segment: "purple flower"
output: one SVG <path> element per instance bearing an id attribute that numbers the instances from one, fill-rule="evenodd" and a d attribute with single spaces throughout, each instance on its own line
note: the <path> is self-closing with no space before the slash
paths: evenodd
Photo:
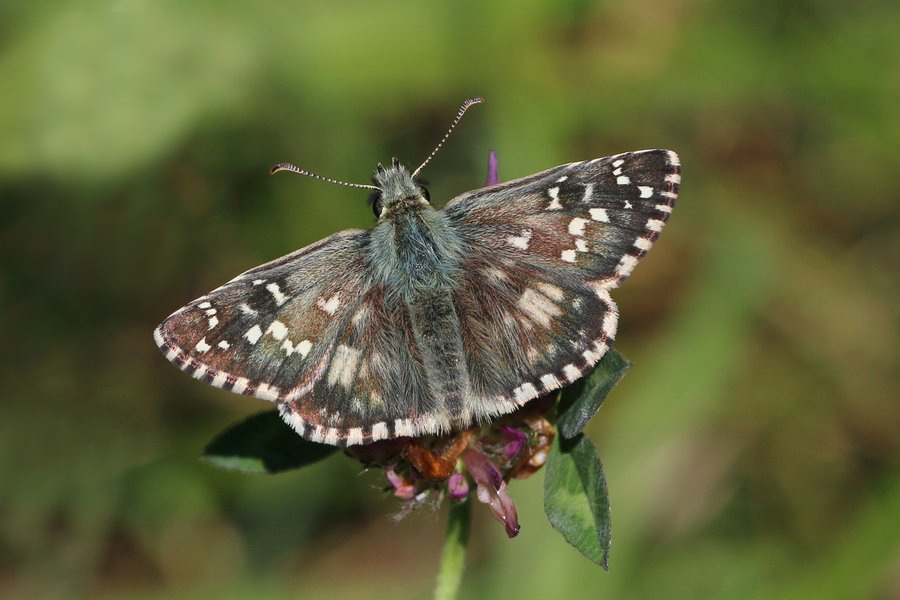
<path id="1" fill-rule="evenodd" d="M 497 467 L 482 453 L 469 447 L 462 452 L 462 458 L 469 472 L 477 484 L 476 494 L 479 501 L 488 505 L 495 518 L 504 524 L 508 537 L 513 538 L 519 533 L 520 527 L 518 523 L 515 505 L 507 492 L 507 485 Z"/>
<path id="2" fill-rule="evenodd" d="M 450 497 L 456 500 L 463 500 L 469 495 L 469 486 L 464 474 L 459 472 L 455 472 L 449 477 L 447 486 Z"/>
<path id="3" fill-rule="evenodd" d="M 503 438 L 506 443 L 504 450 L 505 455 L 509 458 L 513 458 L 520 454 L 525 447 L 528 441 L 527 436 L 520 430 L 503 424 Z"/>
<path id="4" fill-rule="evenodd" d="M 410 500 L 416 496 L 416 489 L 414 485 L 410 483 L 402 476 L 397 473 L 392 469 L 387 469 L 385 474 L 394 488 L 394 494 L 395 496 L 404 500 Z"/>
<path id="5" fill-rule="evenodd" d="M 488 177 L 484 185 L 485 187 L 499 184 L 500 180 L 498 172 L 498 161 L 497 156 L 494 150 L 490 150 L 488 165 Z"/>

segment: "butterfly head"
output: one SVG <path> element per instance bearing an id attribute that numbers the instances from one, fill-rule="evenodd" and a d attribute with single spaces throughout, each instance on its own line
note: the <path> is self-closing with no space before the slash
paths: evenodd
<path id="1" fill-rule="evenodd" d="M 318 175 L 291 163 L 282 163 L 270 168 L 270 175 L 285 170 L 331 183 L 357 188 L 376 190 L 370 198 L 375 215 L 379 220 L 393 216 L 408 210 L 419 210 L 429 205 L 429 195 L 427 190 L 417 179 L 418 174 L 433 158 L 448 138 L 468 108 L 484 101 L 480 98 L 476 97 L 464 101 L 450 127 L 436 147 L 420 166 L 412 173 L 394 157 L 389 167 L 378 164 L 373 178 L 376 185 L 350 183 Z"/>
<path id="2" fill-rule="evenodd" d="M 386 167 L 379 163 L 377 167 L 373 178 L 378 189 L 373 195 L 372 199 L 373 211 L 378 219 L 384 218 L 403 210 L 418 209 L 429 205 L 429 199 L 428 190 L 414 179 L 410 171 L 394 157 L 390 166 Z"/>

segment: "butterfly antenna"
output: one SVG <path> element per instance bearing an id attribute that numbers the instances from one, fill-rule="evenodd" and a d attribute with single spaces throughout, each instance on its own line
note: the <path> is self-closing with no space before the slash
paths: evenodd
<path id="1" fill-rule="evenodd" d="M 282 163 L 275 166 L 270 169 L 270 175 L 283 171 L 287 171 L 307 176 L 330 183 L 356 188 L 379 190 L 381 189 L 373 185 L 350 183 L 329 178 L 318 175 L 301 168 L 291 163 Z"/>
<path id="2" fill-rule="evenodd" d="M 412 177 L 415 178 L 422 169 L 425 166 L 429 163 L 449 137 L 467 110 L 473 105 L 478 104 L 483 102 L 483 99 L 479 97 L 474 97 L 464 101 L 460 107 L 451 125 L 441 140 L 424 162 L 414 171 Z"/>

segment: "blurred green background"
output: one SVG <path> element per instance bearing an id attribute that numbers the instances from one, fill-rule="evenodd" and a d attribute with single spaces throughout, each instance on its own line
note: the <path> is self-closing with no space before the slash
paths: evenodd
<path id="1" fill-rule="evenodd" d="M 199 385 L 164 361 L 150 337 L 154 326 L 174 309 L 245 270 L 344 228 L 369 226 L 373 219 L 364 193 L 288 175 L 268 178 L 269 166 L 289 160 L 327 176 L 365 183 L 376 163 L 393 157 L 415 165 L 427 155 L 465 96 L 485 96 L 426 172 L 436 205 L 484 182 L 488 148 L 498 150 L 501 177 L 508 180 L 565 162 L 663 146 L 678 151 L 683 163 L 682 198 L 661 240 L 617 296 L 622 314 L 617 345 L 635 364 L 589 428 L 606 467 L 614 507 L 611 572 L 603 573 L 550 529 L 541 507 L 541 475 L 512 485 L 523 529 L 511 542 L 482 506 L 477 511 L 464 598 L 900 598 L 900 405 L 898 401 L 898 256 L 900 252 L 900 3 L 795 0 L 734 3 L 697 1 L 307 2 L 122 1 L 67 3 L 4 3 L 0 8 L 0 290 L 4 391 L 0 418 L 0 598 L 421 598 L 430 595 L 446 513 L 416 515 L 396 525 L 388 518 L 398 505 L 377 491 L 382 482 L 340 454 L 306 470 L 269 478 L 223 473 L 196 459 L 206 441 L 232 421 L 269 405 Z"/>

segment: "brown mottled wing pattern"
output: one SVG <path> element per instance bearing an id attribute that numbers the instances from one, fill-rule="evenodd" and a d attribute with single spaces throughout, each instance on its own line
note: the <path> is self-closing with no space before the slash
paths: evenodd
<path id="1" fill-rule="evenodd" d="M 381 283 L 373 282 L 369 272 L 370 232 L 345 231 L 247 272 L 172 314 L 154 331 L 157 344 L 169 360 L 194 377 L 221 389 L 277 402 L 283 419 L 306 439 L 336 445 L 350 445 L 412 434 L 425 423 L 420 419 L 414 427 L 411 416 L 429 415 L 426 425 L 433 430 L 449 428 L 449 421 L 436 415 L 424 373 L 423 362 L 413 338 L 409 306 Z"/>
<path id="2" fill-rule="evenodd" d="M 245 273 L 169 316 L 153 333 L 158 346 L 169 360 L 197 379 L 220 388 L 277 402 L 283 419 L 306 439 L 338 445 L 360 444 L 387 438 L 441 432 L 474 420 L 511 411 L 532 398 L 577 379 L 601 358 L 616 334 L 617 310 L 608 292 L 626 278 L 657 237 L 672 210 L 680 180 L 677 156 L 670 151 L 650 150 L 565 165 L 526 178 L 464 194 L 448 204 L 443 213 L 432 211 L 421 226 L 435 235 L 429 242 L 459 249 L 458 254 L 436 253 L 417 229 L 408 239 L 433 250 L 429 258 L 453 281 L 410 294 L 407 267 L 383 268 L 392 225 L 383 224 L 371 231 L 345 231 Z M 373 244 L 374 232 L 389 236 Z"/>
<path id="3" fill-rule="evenodd" d="M 676 154 L 666 150 L 648 150 L 564 165 L 532 176 L 464 194 L 450 202 L 444 210 L 468 248 L 455 295 L 469 371 L 473 411 L 479 416 L 502 412 L 581 377 L 603 356 L 614 338 L 617 322 L 617 307 L 608 293 L 623 281 L 656 240 L 672 210 L 680 182 L 680 165 Z"/>

